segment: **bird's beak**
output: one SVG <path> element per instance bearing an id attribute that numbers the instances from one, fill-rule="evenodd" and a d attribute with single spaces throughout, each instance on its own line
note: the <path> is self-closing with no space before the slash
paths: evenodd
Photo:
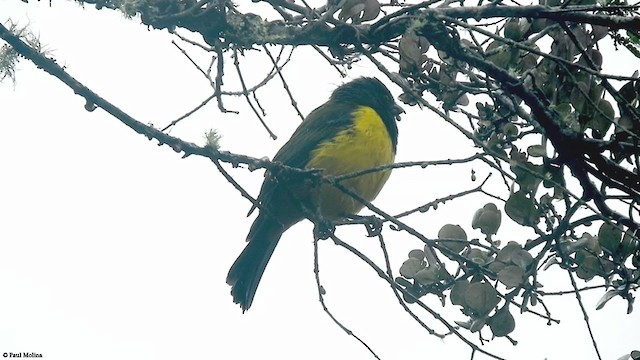
<path id="1" fill-rule="evenodd" d="M 394 103 L 394 114 L 395 114 L 394 118 L 398 121 L 402 120 L 400 115 L 405 113 L 404 109 L 396 103 Z"/>

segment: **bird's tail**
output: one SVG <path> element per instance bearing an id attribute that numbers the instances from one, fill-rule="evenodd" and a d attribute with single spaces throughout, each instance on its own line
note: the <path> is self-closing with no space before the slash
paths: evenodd
<path id="1" fill-rule="evenodd" d="M 260 281 L 268 262 L 274 251 L 279 240 L 284 232 L 287 228 L 268 215 L 261 213 L 254 222 L 247 238 L 248 243 L 245 248 L 230 268 L 226 281 L 232 288 L 231 292 L 234 303 L 239 304 L 244 312 L 250 308 Z"/>

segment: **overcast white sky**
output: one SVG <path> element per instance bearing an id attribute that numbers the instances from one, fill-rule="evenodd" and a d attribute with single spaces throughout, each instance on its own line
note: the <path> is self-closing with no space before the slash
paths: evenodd
<path id="1" fill-rule="evenodd" d="M 184 159 L 167 147 L 146 140 L 100 110 L 85 112 L 83 100 L 55 79 L 23 60 L 18 67 L 17 84 L 0 83 L 0 301 L 0 353 L 37 352 L 47 359 L 89 359 L 334 358 L 371 359 L 369 352 L 339 329 L 321 310 L 314 281 L 311 224 L 304 222 L 286 233 L 271 261 L 250 311 L 243 315 L 231 299 L 225 280 L 226 272 L 242 248 L 252 218 L 244 217 L 250 205 L 225 181 L 208 160 L 195 157 Z M 70 74 L 140 121 L 163 126 L 201 102 L 209 94 L 208 83 L 173 46 L 168 32 L 151 30 L 112 11 L 97 11 L 61 1 L 24 3 L 16 0 L 0 0 L 0 22 L 8 18 L 30 27 Z M 388 286 L 352 255 L 327 242 L 321 244 L 321 272 L 327 303 L 339 319 L 372 347 L 383 359 L 407 358 L 466 359 L 471 350 L 457 339 L 440 340 L 425 333 L 398 305 Z M 241 99 L 228 99 L 225 105 L 242 113 L 221 115 L 212 103 L 176 128 L 172 134 L 203 145 L 203 131 L 215 127 L 223 136 L 222 149 L 259 157 L 272 156 L 300 123 L 277 80 L 259 94 L 269 124 L 280 138 L 272 142 Z M 547 300 L 551 313 L 563 323 L 546 327 L 544 319 L 516 314 L 515 347 L 503 338 L 493 341 L 485 348 L 507 358 L 546 359 L 595 359 L 575 297 Z M 375 203 L 392 214 L 476 185 L 470 181 L 470 167 L 396 171 Z M 429 112 L 410 109 L 401 122 L 398 160 L 433 160 L 468 156 L 475 152 L 463 138 Z M 604 358 L 612 360 L 638 347 L 638 311 L 626 316 L 626 303 L 614 298 L 602 312 L 593 310 L 600 292 L 583 296 Z M 284 73 L 304 115 L 326 100 L 332 89 L 345 81 L 308 51 L 297 51 Z M 471 215 L 486 199 L 470 197 L 406 221 L 431 237 L 447 222 L 460 223 L 473 237 L 481 234 L 469 231 Z M 395 270 L 399 267 L 408 251 L 420 245 L 406 233 L 386 232 Z M 337 234 L 379 261 L 381 257 L 376 240 L 366 238 L 361 229 L 341 229 Z M 256 195 L 263 173 L 231 168 L 237 180 Z M 249 53 L 245 63 L 247 76 L 259 79 L 267 58 L 258 53 Z M 567 289 L 569 277 L 562 271 L 546 271 L 539 281 Z M 518 227 L 505 225 L 498 234 L 499 239 L 525 241 L 529 235 Z M 443 310 L 434 298 L 426 301 L 455 321 L 465 319 L 452 305 Z M 379 74 L 366 60 L 352 70 L 350 77 Z M 234 89 L 234 68 L 227 68 L 228 86 Z M 432 327 L 442 330 L 435 320 L 419 312 Z M 486 176 L 488 170 L 476 166 L 479 178 Z"/>

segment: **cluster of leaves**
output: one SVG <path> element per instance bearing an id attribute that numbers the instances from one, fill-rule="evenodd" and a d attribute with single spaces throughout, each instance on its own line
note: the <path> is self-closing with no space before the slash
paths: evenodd
<path id="1" fill-rule="evenodd" d="M 407 290 L 406 302 L 414 302 L 421 297 L 431 293 L 444 298 L 448 291 L 452 305 L 459 305 L 468 319 L 456 323 L 472 332 L 478 332 L 487 324 L 495 337 L 506 336 L 515 329 L 515 321 L 508 308 L 515 303 L 523 312 L 541 303 L 544 295 L 541 284 L 536 280 L 538 266 L 545 254 L 545 249 L 538 252 L 534 259 L 528 243 L 524 248 L 513 240 L 502 246 L 500 241 L 492 240 L 501 225 L 501 212 L 494 203 L 489 203 L 475 213 L 471 225 L 486 235 L 486 242 L 476 239 L 468 240 L 467 234 L 460 225 L 445 224 L 438 233 L 438 239 L 420 249 L 412 250 L 400 268 L 401 277 L 396 278 L 396 282 Z M 604 222 L 596 236 L 585 233 L 578 239 L 563 238 L 556 249 L 546 260 L 545 269 L 554 264 L 558 264 L 586 281 L 599 277 L 604 278 L 613 288 L 604 295 L 596 307 L 600 309 L 612 298 L 617 295 L 627 298 L 631 313 L 633 300 L 629 293 L 630 288 L 635 287 L 640 273 L 640 243 L 637 236 L 628 231 L 623 234 L 619 228 Z M 447 270 L 442 258 L 456 266 L 455 277 Z M 631 266 L 625 267 L 624 262 L 631 257 Z M 507 213 L 512 220 L 519 219 L 511 215 Z"/>
<path id="2" fill-rule="evenodd" d="M 472 227 L 479 230 L 486 235 L 486 242 L 476 239 L 468 240 L 467 234 L 460 225 L 445 224 L 438 233 L 438 239 L 426 245 L 424 250 L 417 249 L 410 252 L 409 257 L 402 265 L 400 269 L 401 278 L 397 278 L 396 282 L 404 287 L 410 295 L 405 299 L 411 302 L 432 292 L 443 298 L 448 291 L 452 304 L 461 306 L 462 313 L 469 318 L 456 323 L 472 332 L 478 332 L 487 324 L 495 337 L 507 336 L 515 329 L 515 321 L 509 309 L 517 296 L 522 297 L 522 302 L 518 305 L 525 311 L 528 305 L 537 306 L 539 296 L 537 289 L 542 286 L 535 281 L 537 260 L 516 242 L 511 241 L 502 246 L 500 241 L 490 239 L 497 233 L 501 223 L 501 212 L 494 203 L 489 203 L 477 210 L 471 222 Z M 448 262 L 456 265 L 455 276 L 446 270 L 445 264 L 435 253 L 440 253 Z"/>
<path id="3" fill-rule="evenodd" d="M 626 299 L 628 304 L 628 313 L 632 312 L 634 298 L 629 290 L 637 288 L 640 277 L 640 233 L 628 229 L 624 233 L 619 227 L 609 223 L 602 223 L 596 236 L 585 232 L 579 238 L 571 237 L 564 237 L 559 243 L 554 257 L 550 257 L 545 264 L 545 269 L 552 265 L 558 264 L 563 268 L 573 272 L 581 279 L 588 281 L 598 277 L 604 279 L 606 284 L 611 287 L 597 304 L 597 309 L 602 308 L 613 296 L 620 296 Z"/>

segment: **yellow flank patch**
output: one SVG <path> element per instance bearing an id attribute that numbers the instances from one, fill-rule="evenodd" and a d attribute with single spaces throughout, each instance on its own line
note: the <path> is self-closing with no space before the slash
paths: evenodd
<path id="1" fill-rule="evenodd" d="M 386 127 L 381 118 L 373 108 L 362 106 L 352 113 L 353 121 L 353 126 L 340 132 L 332 139 L 322 143 L 312 151 L 311 156 L 306 168 L 324 169 L 324 174 L 338 176 L 393 163 L 395 156 L 391 140 Z M 335 218 L 345 214 L 355 214 L 363 207 L 359 202 L 333 186 L 326 185 L 321 188 L 320 205 L 320 210 L 323 216 L 330 218 Z M 340 183 L 355 192 L 368 201 L 372 201 L 378 194 L 390 175 L 390 170 L 384 170 L 344 180 Z"/>

